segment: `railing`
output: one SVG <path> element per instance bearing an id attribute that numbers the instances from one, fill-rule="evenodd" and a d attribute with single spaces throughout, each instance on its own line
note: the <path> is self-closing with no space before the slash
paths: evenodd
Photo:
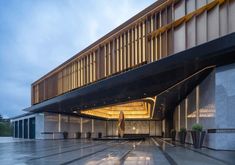
<path id="1" fill-rule="evenodd" d="M 216 129 L 209 129 L 208 128 L 207 133 L 235 133 L 235 128 L 220 128 Z"/>

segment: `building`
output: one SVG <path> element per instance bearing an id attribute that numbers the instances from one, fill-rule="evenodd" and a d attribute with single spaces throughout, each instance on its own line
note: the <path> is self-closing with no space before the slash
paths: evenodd
<path id="1" fill-rule="evenodd" d="M 15 126 L 14 136 L 19 138 L 54 139 L 62 137 L 62 131 L 68 131 L 70 139 L 74 137 L 76 132 L 82 132 L 82 137 L 87 132 L 92 132 L 93 137 L 97 136 L 97 132 L 101 132 L 105 135 L 110 136 L 117 135 L 117 118 L 120 110 L 123 110 L 126 117 L 126 134 L 146 134 L 150 136 L 162 136 L 169 137 L 170 131 L 174 127 L 178 132 L 181 127 L 191 130 L 192 123 L 201 123 L 208 132 L 203 145 L 215 149 L 235 149 L 235 115 L 234 111 L 235 101 L 235 48 L 235 1 L 231 0 L 159 0 L 74 56 L 32 84 L 32 106 L 25 109 L 28 113 L 11 119 Z M 190 134 L 185 141 L 191 143 Z"/>

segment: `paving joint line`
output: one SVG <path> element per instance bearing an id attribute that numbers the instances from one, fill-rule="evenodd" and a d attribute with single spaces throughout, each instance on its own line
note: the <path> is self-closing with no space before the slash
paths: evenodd
<path id="1" fill-rule="evenodd" d="M 53 154 L 48 155 L 39 157 L 29 159 L 28 161 L 30 161 L 44 158 L 53 156 L 66 153 L 72 152 L 78 150 L 84 149 L 92 147 L 95 147 L 103 144 L 105 143 L 98 143 L 100 144 L 86 146 L 74 149 L 62 152 L 58 152 Z"/>
<path id="2" fill-rule="evenodd" d="M 62 165 L 66 165 L 74 162 L 88 157 L 98 153 L 101 152 L 102 152 L 112 147 L 121 144 L 119 143 L 112 145 L 102 149 L 88 154 L 77 158 L 66 162 L 61 164 Z M 124 143 L 126 143 L 125 141 Z"/>
<path id="3" fill-rule="evenodd" d="M 165 152 L 155 139 L 151 138 L 155 145 L 158 147 L 168 161 L 171 165 L 177 165 L 176 161 L 166 152 Z M 156 142 L 158 145 L 155 144 L 155 143 Z M 154 140 L 156 141 L 154 142 Z"/>

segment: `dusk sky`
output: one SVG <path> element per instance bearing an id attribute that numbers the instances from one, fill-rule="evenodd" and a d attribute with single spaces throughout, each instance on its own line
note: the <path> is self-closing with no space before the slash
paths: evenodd
<path id="1" fill-rule="evenodd" d="M 0 3 L 0 87 L 0 114 L 4 117 L 12 117 L 26 112 L 21 110 L 30 106 L 31 99 L 30 95 L 31 91 L 30 85 L 36 80 L 86 47 L 107 33 L 139 12 L 154 2 L 154 0 L 1 0 Z"/>

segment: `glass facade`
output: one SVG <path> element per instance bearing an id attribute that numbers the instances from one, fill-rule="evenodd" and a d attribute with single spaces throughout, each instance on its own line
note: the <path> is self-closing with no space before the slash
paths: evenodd
<path id="1" fill-rule="evenodd" d="M 174 127 L 178 130 L 181 128 L 186 128 L 190 131 L 194 123 L 199 123 L 203 125 L 204 129 L 209 129 L 216 128 L 215 121 L 215 71 L 213 71 L 210 75 L 203 80 L 182 102 L 178 105 L 174 112 Z"/>

